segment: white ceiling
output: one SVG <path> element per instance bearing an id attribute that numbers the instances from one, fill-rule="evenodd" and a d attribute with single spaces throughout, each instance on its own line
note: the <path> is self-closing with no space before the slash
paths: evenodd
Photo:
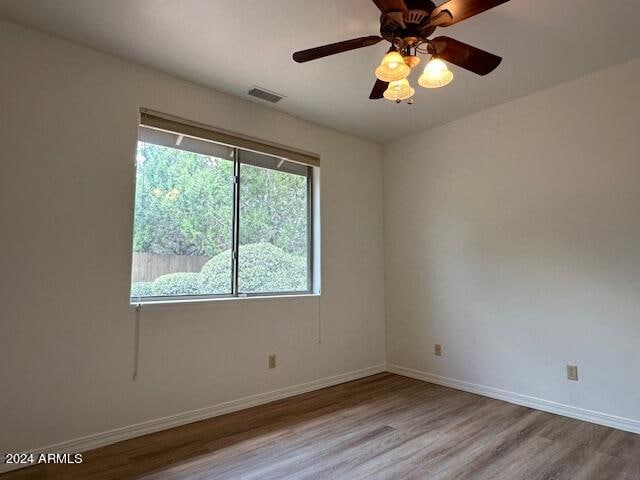
<path id="1" fill-rule="evenodd" d="M 250 86 L 257 85 L 284 94 L 287 98 L 272 107 L 301 118 L 377 142 L 383 142 L 436 126 L 558 83 L 640 56 L 640 0 L 515 0 L 449 28 L 437 30 L 436 35 L 448 35 L 504 57 L 502 65 L 488 77 L 479 77 L 453 66 L 456 76 L 452 84 L 443 89 L 427 90 L 417 87 L 415 105 L 397 104 L 384 100 L 370 101 L 368 96 L 374 80 L 373 71 L 387 48 L 384 43 L 304 64 L 295 64 L 290 57 L 294 51 L 350 38 L 378 33 L 378 10 L 369 0 L 0 0 L 0 17 L 72 40 L 242 98 Z M 415 71 L 410 79 L 417 84 Z"/>

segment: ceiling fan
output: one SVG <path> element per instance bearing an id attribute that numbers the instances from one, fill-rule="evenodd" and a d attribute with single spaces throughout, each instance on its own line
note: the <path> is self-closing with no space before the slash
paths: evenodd
<path id="1" fill-rule="evenodd" d="M 336 54 L 373 45 L 385 40 L 392 45 L 375 72 L 377 80 L 368 98 L 373 99 L 386 98 L 398 103 L 408 99 L 410 104 L 415 91 L 410 85 L 407 76 L 421 61 L 419 54 L 429 54 L 431 57 L 417 83 L 426 88 L 436 88 L 444 86 L 451 82 L 453 75 L 443 60 L 480 75 L 486 75 L 494 70 L 500 63 L 502 59 L 498 56 L 445 36 L 430 39 L 437 27 L 447 27 L 504 3 L 509 0 L 449 0 L 437 7 L 431 0 L 372 0 L 381 12 L 380 21 L 380 36 L 367 36 L 326 45 L 297 52 L 292 55 L 296 62 L 301 63 Z"/>

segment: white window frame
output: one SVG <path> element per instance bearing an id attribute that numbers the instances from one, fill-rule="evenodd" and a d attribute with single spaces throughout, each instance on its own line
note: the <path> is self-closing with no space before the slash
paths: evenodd
<path id="1" fill-rule="evenodd" d="M 181 120 L 176 122 L 174 117 L 143 109 L 140 127 L 147 127 L 144 121 L 145 115 L 166 120 L 177 127 L 173 129 L 156 128 L 159 130 L 179 136 L 188 136 L 233 148 L 233 164 L 232 251 L 231 294 L 212 294 L 130 297 L 131 305 L 185 303 L 218 300 L 227 300 L 251 298 L 281 298 L 320 295 L 320 236 L 319 181 L 320 172 L 318 155 L 292 150 L 291 155 L 275 157 L 288 162 L 300 164 L 295 169 L 306 168 L 307 188 L 307 290 L 264 292 L 241 292 L 238 287 L 240 252 L 239 254 L 240 228 L 240 200 L 241 164 L 256 165 L 252 161 L 242 161 L 242 152 L 253 152 L 263 155 L 276 156 L 272 153 L 287 153 L 287 147 L 238 135 L 238 141 L 243 147 L 224 142 L 212 140 L 208 137 L 188 135 L 184 131 L 193 132 L 192 128 L 204 129 L 216 136 L 220 130 Z M 224 141 L 235 135 L 223 130 Z M 292 161 L 289 157 L 297 159 Z M 250 146 L 257 148 L 246 148 Z"/>

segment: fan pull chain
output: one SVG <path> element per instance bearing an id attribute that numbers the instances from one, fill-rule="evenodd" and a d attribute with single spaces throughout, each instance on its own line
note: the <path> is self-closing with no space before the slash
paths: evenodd
<path id="1" fill-rule="evenodd" d="M 317 305 L 317 316 L 318 338 L 318 344 L 322 344 L 322 332 L 321 311 L 321 298 L 319 295 L 317 299 L 318 300 Z"/>
<path id="2" fill-rule="evenodd" d="M 139 352 L 140 330 L 141 304 L 139 302 L 136 306 L 135 311 L 134 339 L 133 371 L 132 380 L 134 381 L 138 378 L 139 358 Z"/>

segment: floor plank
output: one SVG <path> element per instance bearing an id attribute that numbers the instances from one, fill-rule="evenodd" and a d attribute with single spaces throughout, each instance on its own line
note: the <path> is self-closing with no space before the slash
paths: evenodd
<path id="1" fill-rule="evenodd" d="M 343 479 L 516 480 L 599 480 L 640 480 L 640 436 L 507 403 L 391 374 L 385 373 L 367 378 L 138 438 L 86 452 L 81 465 L 40 465 L 0 475 L 0 480 L 195 480 Z"/>

